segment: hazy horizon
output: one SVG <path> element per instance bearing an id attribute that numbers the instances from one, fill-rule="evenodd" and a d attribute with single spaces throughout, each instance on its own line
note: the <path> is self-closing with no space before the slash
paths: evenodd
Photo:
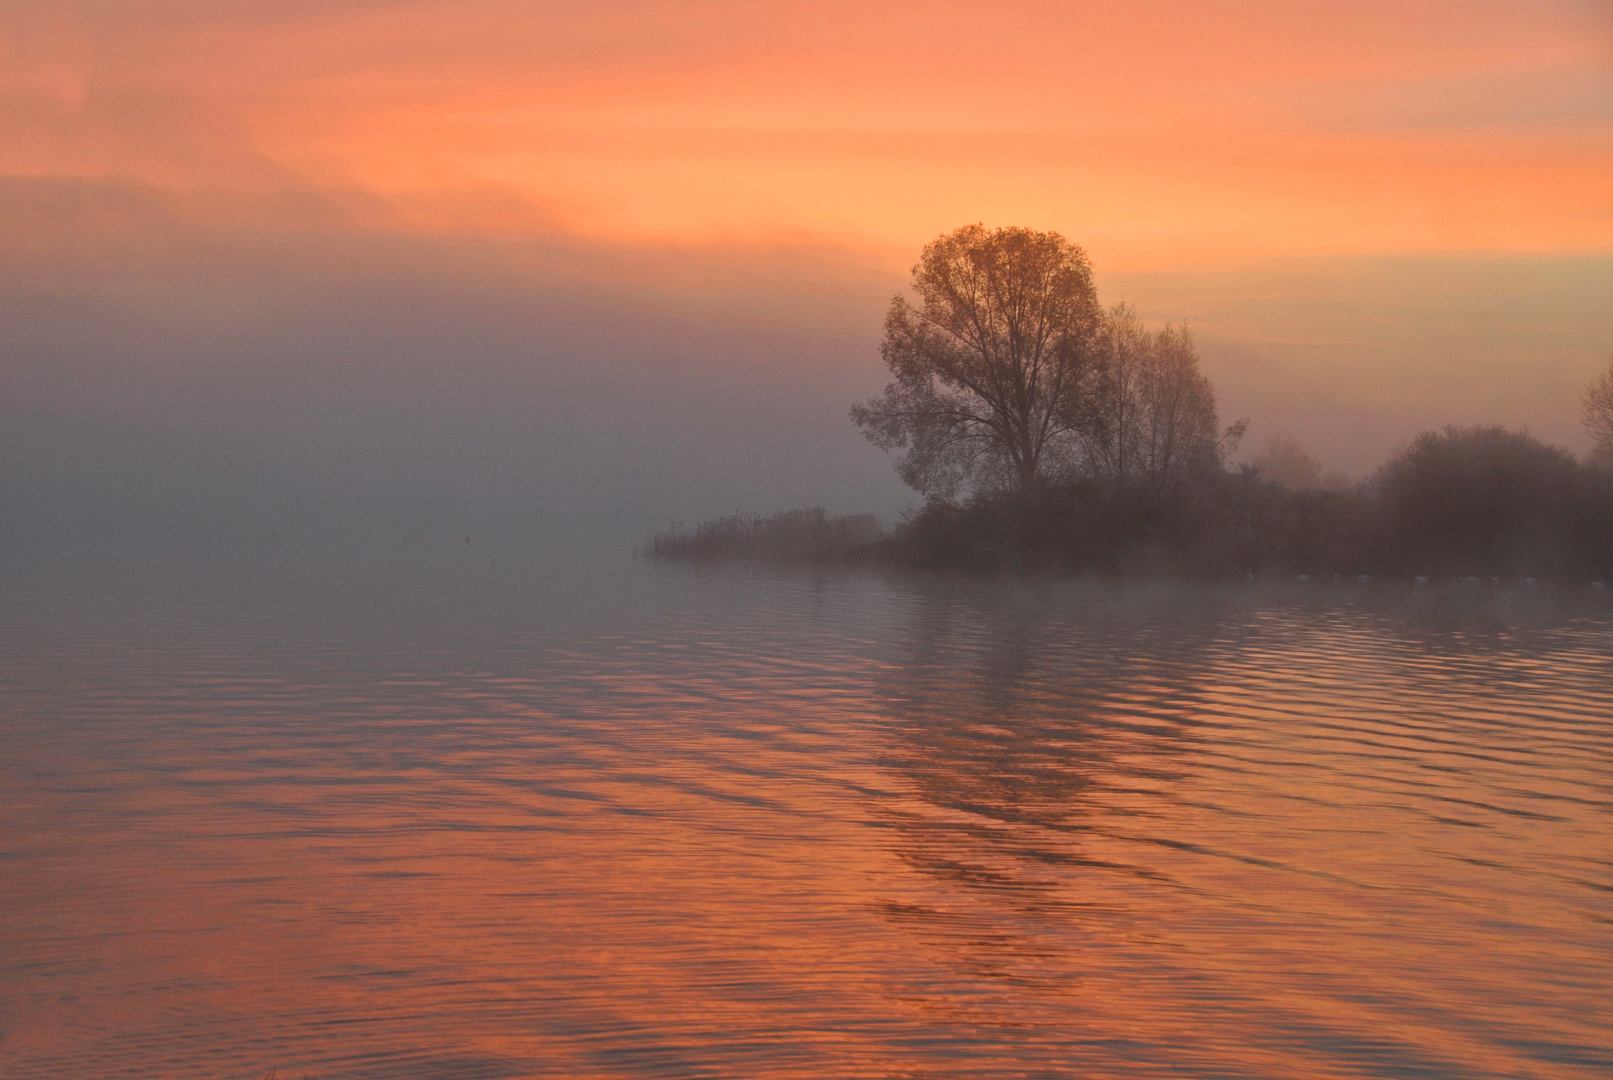
<path id="1" fill-rule="evenodd" d="M 1613 373 L 1593 458 L 1580 398 L 1613 360 L 1613 6 L 1606 0 L 946 0 L 920 5 L 872 0 L 13 0 L 0 6 L 0 1009 L 0 1074 L 42 1080 L 820 1077 L 1605 1077 L 1612 1075 L 1613 477 Z M 1581 459 L 1490 429 L 1410 441 L 1447 425 L 1521 428 Z"/>
<path id="2" fill-rule="evenodd" d="M 988 18 L 966 4 L 940 7 L 917 33 L 893 8 L 749 5 L 548 7 L 528 18 L 495 4 L 195 5 L 173 2 L 128 9 L 30 4 L 0 18 L 9 71 L 0 84 L 0 474 L 13 546 L 100 537 L 111 542 L 431 535 L 623 550 L 668 520 L 810 505 L 893 516 L 918 501 L 845 418 L 849 406 L 882 386 L 880 320 L 925 241 L 969 221 L 1058 229 L 1090 253 L 1103 302 L 1127 301 L 1149 322 L 1188 322 L 1225 421 L 1250 419 L 1246 456 L 1272 435 L 1297 437 L 1327 469 L 1362 477 L 1421 429 L 1498 422 L 1582 453 L 1578 394 L 1613 353 L 1612 23 L 1596 4 L 1401 5 L 1324 9 L 1154 4 L 1119 15 L 1094 6 L 1015 5 Z"/>

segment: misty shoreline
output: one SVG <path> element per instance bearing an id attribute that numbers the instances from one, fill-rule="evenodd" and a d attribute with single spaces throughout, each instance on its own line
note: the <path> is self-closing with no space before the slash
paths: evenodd
<path id="1" fill-rule="evenodd" d="M 1345 488 L 1294 488 L 1264 478 L 1256 468 L 1206 470 L 1164 490 L 1073 481 L 1030 490 L 981 493 L 959 503 L 934 497 L 887 530 L 871 515 L 831 516 L 820 507 L 768 515 L 738 514 L 686 528 L 674 525 L 653 535 L 640 550 L 650 558 L 697 562 L 749 561 L 1051 572 L 1106 577 L 1221 581 L 1266 578 L 1316 582 L 1400 580 L 1417 587 L 1450 584 L 1467 588 L 1566 586 L 1600 588 L 1613 574 L 1613 473 L 1521 433 L 1498 428 L 1451 429 L 1425 435 L 1384 465 L 1370 481 Z"/>
<path id="2" fill-rule="evenodd" d="M 720 518 L 686 531 L 676 526 L 651 536 L 646 549 L 655 558 L 883 561 L 903 566 L 1040 569 L 1119 576 L 1222 580 L 1266 574 L 1370 580 L 1375 574 L 1430 581 L 1590 580 L 1601 590 L 1613 566 L 1613 365 L 1582 394 L 1583 419 L 1597 443 L 1587 461 L 1524 432 L 1493 425 L 1423 431 L 1359 485 L 1323 470 L 1295 439 L 1273 436 L 1255 462 L 1230 464 L 1250 426 L 1247 417 L 1223 427 L 1213 385 L 1201 370 L 1194 337 L 1185 323 L 1148 327 L 1127 303 L 1100 304 L 1088 253 L 1057 232 L 975 223 L 943 234 L 925 246 L 912 271 L 912 299 L 898 293 L 888 307 L 879 353 L 893 377 L 880 394 L 852 405 L 849 418 L 871 444 L 894 454 L 896 473 L 926 501 L 888 533 L 866 516 L 830 517 L 822 508 Z"/>

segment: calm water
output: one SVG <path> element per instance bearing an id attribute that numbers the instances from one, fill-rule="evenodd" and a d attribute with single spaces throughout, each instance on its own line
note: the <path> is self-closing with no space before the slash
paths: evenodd
<path id="1" fill-rule="evenodd" d="M 1613 616 L 1601 600 L 1335 586 L 1182 590 L 681 569 L 604 561 L 566 571 L 460 583 L 373 580 L 301 593 L 17 585 L 7 597 L 0 673 L 0 1077 L 445 1077 L 1594 1077 L 1613 1073 Z"/>

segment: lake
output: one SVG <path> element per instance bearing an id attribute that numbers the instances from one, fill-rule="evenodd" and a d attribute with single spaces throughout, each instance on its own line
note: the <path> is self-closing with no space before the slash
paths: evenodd
<path id="1" fill-rule="evenodd" d="M 337 1078 L 692 1077 L 1603 1077 L 1613 1071 L 1613 603 L 1574 591 L 1326 583 L 1209 587 L 671 566 L 600 557 L 538 567 L 508 559 L 472 570 L 371 567 L 295 584 L 215 570 L 203 585 L 177 571 L 12 577 L 0 645 L 0 1075 L 10 1078 Z"/>

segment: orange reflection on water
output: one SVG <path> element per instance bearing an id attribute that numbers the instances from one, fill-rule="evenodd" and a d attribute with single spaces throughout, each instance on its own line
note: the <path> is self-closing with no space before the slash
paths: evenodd
<path id="1" fill-rule="evenodd" d="M 1066 587 L 1035 591 L 929 582 L 755 580 L 722 586 L 676 576 L 651 580 L 630 632 L 548 640 L 488 626 L 443 649 L 272 625 L 229 641 L 180 629 L 102 694 L 68 693 L 10 661 L 5 866 L 0 895 L 9 1009 L 0 1057 L 6 1075 L 317 1076 L 888 1076 L 892 1075 L 1595 1076 L 1608 1066 L 1609 726 L 1613 628 L 1604 614 L 1534 615 L 1520 623 L 1370 603 L 1256 602 L 1212 591 L 1176 599 Z M 277 680 L 208 682 L 218 668 Z"/>

